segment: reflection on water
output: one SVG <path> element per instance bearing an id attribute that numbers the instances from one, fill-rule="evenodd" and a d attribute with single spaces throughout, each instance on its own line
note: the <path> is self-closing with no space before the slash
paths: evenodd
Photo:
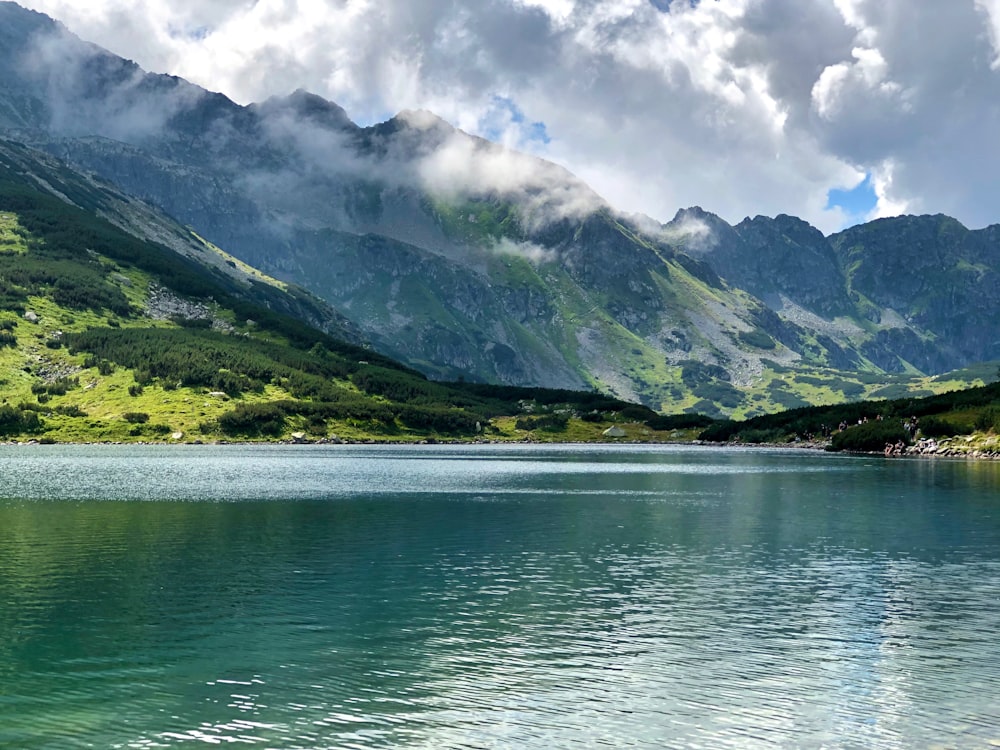
<path id="1" fill-rule="evenodd" d="M 173 747 L 236 742 L 274 748 L 884 747 L 987 747 L 1000 741 L 1000 491 L 1000 470 L 992 464 L 869 461 L 808 454 L 667 449 L 247 448 L 156 449 L 0 448 L 0 718 L 0 748 Z"/>

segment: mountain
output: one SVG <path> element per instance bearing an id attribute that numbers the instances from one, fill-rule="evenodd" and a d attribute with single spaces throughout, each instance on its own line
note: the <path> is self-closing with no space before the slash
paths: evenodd
<path id="1" fill-rule="evenodd" d="M 874 341 L 867 344 L 873 362 L 891 371 L 899 368 L 899 362 L 885 359 L 883 353 L 888 348 L 921 371 L 940 372 L 962 363 L 1000 359 L 1000 331 L 996 325 L 1000 317 L 1000 225 L 971 232 L 950 216 L 936 215 L 879 220 L 846 230 L 829 239 L 845 272 L 851 294 L 863 314 L 881 326 Z"/>
<path id="2" fill-rule="evenodd" d="M 194 270 L 186 273 L 209 274 L 214 277 L 214 285 L 226 293 L 276 312 L 294 317 L 343 341 L 361 344 L 360 334 L 349 321 L 323 301 L 302 289 L 277 281 L 238 261 L 152 207 L 114 189 L 111 185 L 74 171 L 58 160 L 13 141 L 0 138 L 0 176 L 7 184 L 53 196 L 72 206 L 94 215 L 138 239 L 154 243 L 180 256 L 176 263 L 188 262 Z"/>
<path id="3" fill-rule="evenodd" d="M 1000 308 L 1000 225 L 971 231 L 950 217 L 936 215 L 881 219 L 826 237 L 803 221 L 790 216 L 748 218 L 729 231 L 716 228 L 712 244 L 691 244 L 686 250 L 707 263 L 731 285 L 752 293 L 785 319 L 815 330 L 825 329 L 842 345 L 853 343 L 858 359 L 831 364 L 843 370 L 867 362 L 891 374 L 912 371 L 939 373 L 976 362 L 1000 359 L 1000 333 L 996 325 Z M 691 212 L 681 214 L 690 221 Z"/>
<path id="4" fill-rule="evenodd" d="M 153 74 L 71 35 L 56 22 L 10 3 L 0 5 L 0 126 L 8 138 L 45 151 L 170 215 L 237 259 L 277 279 L 302 287 L 341 312 L 372 347 L 434 377 L 561 388 L 595 388 L 663 410 L 744 416 L 802 405 L 945 389 L 958 383 L 940 374 L 1000 355 L 989 321 L 996 304 L 997 229 L 970 232 L 945 217 L 907 217 L 877 222 L 829 237 L 793 216 L 757 217 L 732 226 L 700 208 L 683 209 L 668 224 L 617 212 L 566 169 L 460 132 L 429 112 L 405 112 L 372 127 L 358 127 L 339 106 L 303 91 L 245 107 L 174 77 Z"/>
<path id="5" fill-rule="evenodd" d="M 654 439 L 658 432 L 638 422 L 654 419 L 653 411 L 596 393 L 437 383 L 369 349 L 333 337 L 304 321 L 317 321 L 332 329 L 339 321 L 325 306 L 302 291 L 278 284 L 226 256 L 168 218 L 90 176 L 81 175 L 51 157 L 16 143 L 0 141 L 0 426 L 0 436 L 46 441 L 190 441 L 241 439 L 331 440 L 524 439 L 598 440 L 613 422 L 628 424 L 634 438 Z M 696 426 L 672 421 L 669 428 Z"/>

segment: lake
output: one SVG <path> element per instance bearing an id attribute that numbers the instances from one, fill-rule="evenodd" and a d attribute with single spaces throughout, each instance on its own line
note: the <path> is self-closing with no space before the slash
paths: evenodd
<path id="1" fill-rule="evenodd" d="M 1000 465 L 842 457 L 811 452 L 627 446 L 246 447 L 4 446 L 0 448 L 0 748 L 182 748 L 232 744 L 272 748 L 980 748 L 1000 745 Z"/>

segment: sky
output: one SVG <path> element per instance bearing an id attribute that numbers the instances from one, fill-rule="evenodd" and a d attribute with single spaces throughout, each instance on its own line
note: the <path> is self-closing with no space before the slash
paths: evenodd
<path id="1" fill-rule="evenodd" d="M 430 110 L 461 129 L 564 165 L 619 209 L 668 221 L 678 209 L 697 205 L 733 223 L 751 215 L 797 214 L 827 233 L 873 218 L 908 213 L 946 213 L 974 228 L 1000 222 L 1000 0 L 211 0 L 18 0 L 63 22 L 71 31 L 153 71 L 175 74 L 245 104 L 302 88 L 339 103 L 359 125 L 385 120 L 402 110 Z"/>

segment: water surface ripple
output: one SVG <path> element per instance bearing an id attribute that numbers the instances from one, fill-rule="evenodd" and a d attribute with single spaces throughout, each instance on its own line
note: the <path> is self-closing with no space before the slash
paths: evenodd
<path id="1" fill-rule="evenodd" d="M 0 447 L 0 748 L 170 748 L 232 744 L 274 748 L 978 748 L 1000 745 L 1000 468 L 994 465 L 849 459 L 808 453 L 657 448 L 248 447 L 150 448 Z"/>

